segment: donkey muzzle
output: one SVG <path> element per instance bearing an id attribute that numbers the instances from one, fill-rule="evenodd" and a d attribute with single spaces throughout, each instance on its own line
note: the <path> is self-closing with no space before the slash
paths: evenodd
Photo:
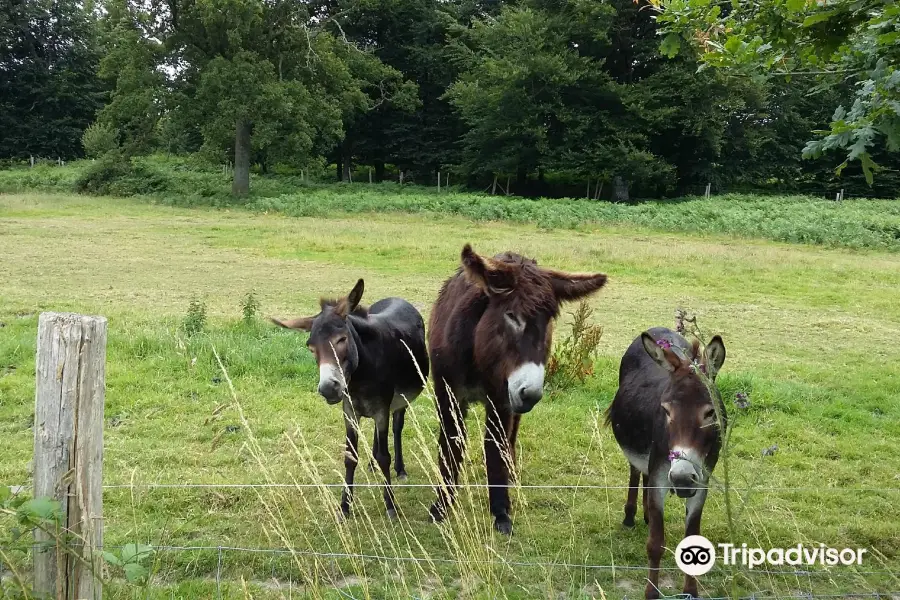
<path id="1" fill-rule="evenodd" d="M 668 476 L 669 481 L 678 496 L 682 498 L 689 498 L 695 495 L 700 484 L 701 480 L 696 467 L 691 460 L 681 458 L 677 458 L 672 461 Z"/>
<path id="2" fill-rule="evenodd" d="M 519 414 L 527 413 L 540 401 L 543 395 L 544 371 L 544 364 L 526 363 L 515 369 L 508 379 L 508 392 L 512 411 Z"/>
<path id="3" fill-rule="evenodd" d="M 325 399 L 327 403 L 333 405 L 341 402 L 346 391 L 342 375 L 338 367 L 331 364 L 324 364 L 320 366 L 320 377 L 318 387 L 319 394 Z"/>

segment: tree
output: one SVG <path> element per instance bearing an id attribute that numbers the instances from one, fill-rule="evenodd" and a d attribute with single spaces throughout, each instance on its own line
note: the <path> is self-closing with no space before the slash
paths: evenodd
<path id="1" fill-rule="evenodd" d="M 344 116 L 370 107 L 370 98 L 364 89 L 371 81 L 364 76 L 370 74 L 380 82 L 398 80 L 399 76 L 329 31 L 332 18 L 313 18 L 306 5 L 286 0 L 175 0 L 147 5 L 136 0 L 115 0 L 108 13 L 117 19 L 110 42 L 108 63 L 119 65 L 115 95 L 102 117 L 111 123 L 143 123 L 139 130 L 163 136 L 168 147 L 195 149 L 199 141 L 204 154 L 218 160 L 234 157 L 233 194 L 242 196 L 249 192 L 251 162 L 284 162 L 303 166 L 315 160 L 315 155 L 336 144 L 343 136 Z M 148 149 L 158 142 L 144 144 Z"/>
<path id="2" fill-rule="evenodd" d="M 658 19 L 663 26 L 662 51 L 672 57 L 680 51 L 699 56 L 703 66 L 720 67 L 760 82 L 770 78 L 813 74 L 832 84 L 845 79 L 852 82 L 857 90 L 841 99 L 831 118 L 829 129 L 807 144 L 803 152 L 806 157 L 816 158 L 833 149 L 846 149 L 845 159 L 837 168 L 838 174 L 852 161 L 858 161 L 870 186 L 877 166 L 872 157 L 873 149 L 882 146 L 892 153 L 900 148 L 900 6 L 892 0 L 834 0 L 828 3 L 802 0 L 764 0 L 757 2 L 736 2 L 726 7 L 703 0 L 648 0 L 659 13 Z"/>
<path id="3" fill-rule="evenodd" d="M 94 34 L 94 20 L 89 6 L 74 0 L 7 0 L 0 9 L 0 132 L 0 157 L 26 158 L 30 155 L 69 158 L 82 157 L 81 136 L 104 101 L 105 87 L 95 74 L 100 56 Z"/>

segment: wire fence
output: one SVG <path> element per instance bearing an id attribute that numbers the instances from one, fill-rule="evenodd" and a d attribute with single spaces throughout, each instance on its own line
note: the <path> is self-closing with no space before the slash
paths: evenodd
<path id="1" fill-rule="evenodd" d="M 215 568 L 215 592 L 217 600 L 226 597 L 227 587 L 238 582 L 227 574 L 228 555 L 247 555 L 272 557 L 272 581 L 286 586 L 294 584 L 294 574 L 289 579 L 275 577 L 277 556 L 296 560 L 300 557 L 335 565 L 340 561 L 360 561 L 387 564 L 413 564 L 418 569 L 440 565 L 459 570 L 486 567 L 514 569 L 564 570 L 577 573 L 602 573 L 612 577 L 617 573 L 632 573 L 638 578 L 649 569 L 646 564 L 627 564 L 584 562 L 548 559 L 506 558 L 496 554 L 494 558 L 431 555 L 422 548 L 423 555 L 402 552 L 392 553 L 342 551 L 323 551 L 290 547 L 256 547 L 243 545 L 206 543 L 194 545 L 148 545 L 156 553 L 206 553 L 210 571 Z M 798 587 L 811 590 L 807 592 L 778 594 L 771 585 L 751 586 L 759 589 L 759 593 L 735 597 L 750 600 L 858 598 L 899 599 L 900 591 L 871 591 L 885 585 L 900 588 L 900 569 L 882 568 L 833 568 L 804 565 L 793 568 L 749 568 L 733 564 L 748 581 L 758 581 L 762 578 L 792 578 L 809 582 Z M 101 487 L 107 491 L 196 490 L 238 490 L 343 489 L 347 487 L 345 483 L 203 483 L 133 482 L 108 484 Z M 800 486 L 739 487 L 729 486 L 728 490 L 735 492 L 830 493 L 845 493 L 900 494 L 900 487 L 877 487 L 843 486 L 818 487 Z M 576 491 L 583 490 L 628 490 L 629 486 L 580 483 L 531 485 L 514 483 L 506 486 L 460 482 L 455 488 L 488 490 L 497 487 L 524 490 Z M 435 488 L 441 485 L 433 483 L 395 483 L 396 488 Z M 352 487 L 379 489 L 384 487 L 384 482 L 358 482 Z M 681 571 L 678 567 L 660 565 L 659 573 L 677 576 Z M 841 593 L 814 593 L 813 588 L 820 590 L 824 586 L 840 589 Z M 340 597 L 356 598 L 350 589 L 335 589 Z M 126 549 L 127 545 L 106 545 L 101 548 L 107 551 Z M 852 589 L 859 582 L 865 582 L 869 589 Z M 710 491 L 725 491 L 725 487 L 710 486 Z M 667 595 L 663 598 L 684 598 L 681 594 Z M 585 581 L 598 581 L 592 576 L 584 576 Z M 40 545 L 34 545 L 31 550 L 39 552 Z M 12 548 L 0 545 L 0 550 L 6 551 Z M 298 576 L 296 581 L 301 582 L 304 577 Z M 723 595 L 717 600 L 727 600 Z"/>
<path id="2" fill-rule="evenodd" d="M 171 483 L 122 483 L 102 485 L 104 490 L 127 489 L 251 489 L 260 488 L 326 489 L 333 488 L 342 489 L 348 486 L 344 483 L 189 483 L 185 484 Z M 755 487 L 746 487 L 728 486 L 729 490 L 735 492 L 825 492 L 848 493 L 856 492 L 865 493 L 900 493 L 900 487 L 854 487 L 850 486 L 816 487 L 759 486 Z M 458 483 L 451 487 L 465 489 L 481 489 L 498 488 L 530 490 L 626 490 L 631 489 L 626 485 L 562 484 L 478 484 Z M 441 485 L 433 483 L 391 483 L 392 488 L 435 488 Z M 373 482 L 352 483 L 353 488 L 383 488 L 385 483 Z M 724 487 L 711 486 L 707 488 L 698 488 L 712 491 L 724 491 Z M 670 489 L 670 486 L 641 486 L 647 489 Z"/>

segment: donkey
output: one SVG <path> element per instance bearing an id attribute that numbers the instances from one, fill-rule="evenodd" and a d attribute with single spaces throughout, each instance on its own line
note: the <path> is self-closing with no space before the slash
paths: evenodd
<path id="1" fill-rule="evenodd" d="M 351 514 L 354 475 L 358 462 L 359 417 L 369 417 L 375 420 L 373 455 L 385 479 L 384 500 L 389 518 L 396 518 L 396 507 L 391 485 L 388 431 L 392 413 L 395 457 L 394 467 L 399 480 L 406 480 L 402 449 L 402 433 L 407 405 L 421 393 L 429 371 L 429 360 L 426 352 L 424 322 L 420 313 L 408 302 L 397 297 L 380 300 L 367 309 L 359 304 L 364 290 L 364 282 L 361 278 L 346 298 L 335 300 L 320 300 L 320 313 L 313 317 L 271 321 L 283 327 L 311 332 L 306 345 L 314 355 L 319 368 L 318 392 L 330 405 L 342 403 L 346 430 L 346 449 L 344 457 L 346 486 L 342 494 L 341 509 L 345 518 Z"/>
<path id="2" fill-rule="evenodd" d="M 724 405 L 719 407 L 722 419 L 720 424 L 710 392 L 697 373 L 701 371 L 714 380 L 727 355 L 721 337 L 715 335 L 701 355 L 698 340 L 691 344 L 679 334 L 666 328 L 652 328 L 634 340 L 623 356 L 620 367 L 618 392 L 607 411 L 607 423 L 611 425 L 615 437 L 630 464 L 630 478 L 623 525 L 633 528 L 640 479 L 643 474 L 643 498 L 644 520 L 650 525 L 647 546 L 650 573 L 644 595 L 649 599 L 659 598 L 658 577 L 664 539 L 663 511 L 666 494 L 672 490 L 680 497 L 686 499 L 685 536 L 699 535 L 701 517 L 708 490 L 708 480 L 718 460 L 722 439 L 719 426 L 725 423 Z M 686 574 L 683 591 L 693 597 L 697 597 L 697 580 Z"/>
<path id="3" fill-rule="evenodd" d="M 429 514 L 436 523 L 443 520 L 454 500 L 460 465 L 465 448 L 466 429 L 464 420 L 470 401 L 486 404 L 486 427 L 484 444 L 491 510 L 496 531 L 508 535 L 512 532 L 508 484 L 520 418 L 534 407 L 543 395 L 544 371 L 552 340 L 552 322 L 558 314 L 560 302 L 577 300 L 598 291 L 608 280 L 605 274 L 571 274 L 540 268 L 535 261 L 510 252 L 499 254 L 492 258 L 481 258 L 467 243 L 461 253 L 461 267 L 442 286 L 430 318 L 429 343 L 440 429 L 439 440 L 439 467 L 443 482 Z"/>

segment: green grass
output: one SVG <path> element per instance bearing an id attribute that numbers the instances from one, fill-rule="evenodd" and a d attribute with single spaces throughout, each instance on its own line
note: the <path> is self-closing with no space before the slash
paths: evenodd
<path id="1" fill-rule="evenodd" d="M 151 202 L 183 207 L 199 206 L 242 207 L 261 213 L 275 212 L 297 217 L 328 217 L 338 214 L 391 213 L 458 216 L 480 221 L 502 221 L 535 225 L 542 229 L 591 229 L 599 225 L 635 226 L 663 232 L 688 233 L 716 233 L 737 238 L 750 238 L 848 248 L 900 251 L 900 202 L 892 200 L 853 199 L 837 203 L 832 200 L 799 196 L 759 196 L 744 194 L 727 194 L 707 200 L 699 197 L 620 204 L 574 199 L 528 199 L 463 192 L 455 188 L 439 194 L 436 189 L 392 184 L 314 184 L 289 175 L 254 176 L 251 197 L 238 201 L 230 196 L 230 176 L 183 158 L 155 156 L 134 159 L 130 168 L 115 161 L 109 164 L 108 178 L 98 183 L 96 175 L 102 164 L 83 161 L 62 167 L 49 166 L 0 171 L 0 192 L 54 191 L 71 192 L 78 188 L 86 173 L 94 173 L 93 184 L 116 196 L 139 196 Z"/>
<path id="2" fill-rule="evenodd" d="M 366 278 L 366 300 L 402 295 L 428 313 L 442 280 L 456 269 L 460 248 L 468 240 L 483 254 L 512 249 L 537 257 L 541 264 L 572 270 L 603 270 L 611 282 L 591 303 L 604 332 L 594 376 L 580 389 L 547 397 L 522 423 L 519 459 L 522 485 L 573 484 L 625 486 L 626 463 L 601 418 L 615 391 L 619 357 L 633 337 L 648 326 L 671 324 L 675 307 L 694 309 L 706 330 L 722 334 L 729 352 L 720 383 L 726 399 L 741 389 L 751 392 L 752 406 L 737 422 L 733 440 L 733 486 L 759 488 L 742 497 L 735 541 L 767 547 L 813 544 L 869 548 L 870 556 L 861 569 L 835 568 L 827 575 L 775 575 L 720 568 L 700 580 L 705 595 L 887 592 L 899 590 L 900 526 L 895 509 L 900 491 L 848 491 L 841 488 L 900 488 L 900 304 L 900 255 L 654 231 L 625 224 L 584 224 L 576 229 L 542 229 L 531 223 L 475 221 L 452 215 L 330 214 L 328 218 L 153 205 L 139 200 L 20 193 L 0 197 L 0 483 L 28 484 L 33 439 L 34 361 L 37 314 L 43 310 L 69 310 L 109 317 L 104 479 L 107 485 L 136 485 L 105 491 L 105 540 L 110 545 L 139 541 L 162 545 L 295 549 L 292 555 L 222 551 L 223 597 L 244 597 L 242 577 L 255 597 L 353 597 L 568 598 L 641 596 L 645 572 L 531 564 L 644 566 L 646 526 L 621 530 L 623 489 L 518 490 L 513 494 L 516 534 L 509 540 L 493 534 L 484 489 L 464 492 L 450 524 L 440 529 L 426 520 L 433 493 L 428 487 L 397 489 L 402 521 L 387 523 L 378 489 L 359 491 L 353 520 L 336 523 L 337 488 L 145 489 L 146 483 L 339 483 L 342 476 L 342 424 L 339 409 L 327 406 L 315 393 L 316 367 L 300 335 L 242 319 L 242 301 L 252 289 L 264 315 L 313 314 L 318 296 L 346 293 L 359 276 Z M 161 551 L 149 597 L 212 597 L 220 559 L 217 550 Z M 415 401 L 405 434 L 409 484 L 435 482 L 436 423 L 430 398 Z M 713 542 L 730 539 L 719 491 L 708 502 L 702 530 Z M 480 410 L 471 415 L 468 481 L 482 484 Z M 207 308 L 206 332 L 187 337 L 180 328 L 193 298 L 203 299 Z M 309 551 L 430 558 L 424 563 L 309 556 Z M 680 538 L 681 500 L 667 500 L 667 546 L 672 549 Z M 216 364 L 212 348 L 222 356 L 236 391 L 236 404 Z M 667 593 L 680 592 L 680 576 L 670 572 L 661 579 Z M 132 597 L 122 582 L 109 586 L 109 597 Z M 356 481 L 377 481 L 361 466 Z M 775 444 L 779 452 L 763 459 L 760 451 Z M 365 423 L 363 444 L 371 439 L 371 423 Z M 675 568 L 669 552 L 663 566 Z"/>

